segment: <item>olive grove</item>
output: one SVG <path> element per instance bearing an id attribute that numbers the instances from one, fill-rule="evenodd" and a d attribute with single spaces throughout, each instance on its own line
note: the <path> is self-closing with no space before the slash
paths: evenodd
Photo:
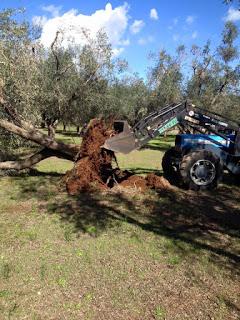
<path id="1" fill-rule="evenodd" d="M 100 30 L 94 39 L 87 30 L 82 30 L 84 45 L 80 46 L 73 43 L 63 45 L 64 35 L 61 31 L 57 32 L 49 49 L 44 47 L 40 44 L 39 37 L 42 31 L 29 23 L 15 17 L 21 15 L 21 10 L 6 9 L 0 12 L 0 162 L 0 169 L 14 169 L 18 170 L 30 167 L 42 160 L 53 155 L 73 161 L 80 147 L 75 144 L 66 144 L 55 139 L 55 131 L 59 123 L 65 125 L 73 125 L 79 128 L 92 118 L 106 116 L 129 119 L 131 125 L 148 113 L 169 103 L 175 103 L 189 98 L 196 104 L 215 111 L 230 117 L 239 118 L 240 110 L 240 72 L 238 40 L 238 29 L 233 23 L 227 22 L 222 33 L 222 39 L 219 45 L 214 49 L 209 41 L 202 47 L 194 45 L 189 49 L 182 45 L 177 48 L 174 56 L 164 50 L 152 55 L 152 63 L 145 81 L 138 75 L 129 72 L 127 61 L 115 58 L 110 44 L 104 30 Z M 33 154 L 23 160 L 17 159 L 12 151 L 18 147 L 28 144 L 38 146 Z"/>

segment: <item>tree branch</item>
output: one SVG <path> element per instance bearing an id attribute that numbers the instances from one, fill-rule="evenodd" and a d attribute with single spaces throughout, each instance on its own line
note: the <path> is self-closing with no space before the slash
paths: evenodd
<path id="1" fill-rule="evenodd" d="M 12 169 L 16 170 L 20 170 L 24 169 L 29 168 L 41 161 L 51 156 L 51 152 L 49 153 L 45 151 L 48 149 L 44 149 L 39 152 L 25 159 L 17 161 L 8 161 L 0 162 L 0 169 L 3 170 L 8 170 Z"/>
<path id="2" fill-rule="evenodd" d="M 32 155 L 25 159 L 17 161 L 8 161 L 0 162 L 0 170 L 22 170 L 27 168 L 31 168 L 34 165 L 47 158 L 54 156 L 61 158 L 67 159 L 71 161 L 73 161 L 73 157 L 66 157 L 63 153 L 45 148 L 40 151 Z"/>
<path id="3" fill-rule="evenodd" d="M 28 140 L 32 141 L 49 149 L 61 152 L 69 156 L 73 157 L 77 154 L 79 150 L 79 146 L 74 144 L 65 144 L 61 142 L 58 142 L 52 139 L 46 135 L 35 129 L 31 130 L 26 130 L 6 120 L 2 119 L 0 119 L 0 127 L 4 128 L 4 129 L 17 135 Z"/>
<path id="4" fill-rule="evenodd" d="M 58 75 L 59 69 L 60 64 L 59 59 L 54 47 L 57 42 L 59 34 L 60 34 L 60 31 L 57 31 L 54 39 L 50 47 L 51 47 L 51 50 L 54 56 L 56 63 L 56 75 Z"/>
<path id="5" fill-rule="evenodd" d="M 4 99 L 3 95 L 1 95 L 0 98 L 0 103 L 7 114 L 12 120 L 15 123 L 19 126 L 24 128 L 27 130 L 34 130 L 35 128 L 32 124 L 22 119 L 20 115 L 16 112 L 15 108 Z"/>

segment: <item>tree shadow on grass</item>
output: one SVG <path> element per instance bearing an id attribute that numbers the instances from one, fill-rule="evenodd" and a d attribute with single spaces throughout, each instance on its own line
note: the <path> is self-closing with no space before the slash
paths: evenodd
<path id="1" fill-rule="evenodd" d="M 12 177 L 15 183 L 18 187 L 18 192 L 13 194 L 12 197 L 16 200 L 22 201 L 31 200 L 44 201 L 48 201 L 59 193 L 63 184 L 63 180 L 64 174 L 59 173 L 55 172 L 43 172 L 36 170 L 30 170 L 30 172 L 22 173 L 16 176 Z"/>
<path id="2" fill-rule="evenodd" d="M 221 185 L 218 189 L 211 192 L 198 193 L 189 191 L 185 191 L 175 188 L 168 190 L 156 192 L 147 192 L 143 194 L 122 192 L 121 190 L 103 193 L 99 192 L 86 192 L 73 197 L 68 196 L 59 186 L 61 178 L 48 175 L 20 178 L 18 182 L 20 187 L 19 197 L 21 200 L 34 199 L 38 200 L 40 209 L 50 214 L 58 214 L 64 223 L 70 223 L 74 226 L 77 233 L 88 233 L 97 236 L 109 229 L 113 228 L 114 232 L 122 232 L 121 226 L 123 222 L 136 226 L 143 230 L 166 238 L 172 241 L 178 253 L 184 257 L 194 253 L 194 259 L 198 259 L 198 251 L 209 253 L 209 259 L 224 268 L 228 268 L 235 273 L 239 273 L 240 254 L 238 250 L 240 234 L 240 212 L 239 199 L 240 191 L 237 186 Z"/>
<path id="3" fill-rule="evenodd" d="M 190 193 L 179 194 L 173 191 L 160 192 L 157 196 L 146 196 L 139 202 L 123 193 L 101 195 L 96 193 L 88 193 L 79 195 L 78 197 L 68 198 L 61 202 L 53 202 L 48 205 L 48 213 L 59 213 L 63 221 L 69 221 L 75 225 L 76 229 L 81 231 L 86 232 L 93 226 L 95 231 L 94 236 L 98 235 L 107 228 L 110 228 L 117 223 L 127 222 L 144 230 L 167 238 L 174 241 L 174 245 L 178 248 L 178 252 L 184 256 L 190 253 L 202 250 L 208 252 L 211 260 L 224 267 L 228 267 L 235 272 L 238 270 L 240 259 L 239 253 L 235 246 L 240 236 L 239 232 L 240 226 L 240 209 L 236 207 L 236 195 L 229 195 L 229 190 L 223 187 L 215 194 L 202 194 Z M 140 205 L 148 209 L 141 213 Z"/>
<path id="4" fill-rule="evenodd" d="M 50 171 L 46 172 L 40 171 L 36 169 L 30 169 L 28 173 L 28 176 L 33 177 L 63 177 L 64 175 L 64 173 L 54 172 L 56 171 Z"/>
<path id="5" fill-rule="evenodd" d="M 56 130 L 56 133 L 60 134 L 64 136 L 69 137 L 77 138 L 81 137 L 79 133 L 75 131 L 70 131 Z"/>
<path id="6" fill-rule="evenodd" d="M 162 175 L 162 170 L 148 169 L 150 168 L 135 167 L 137 168 L 126 168 L 125 170 L 129 171 L 133 174 L 138 175 L 143 175 L 141 174 L 147 175 L 145 174 L 153 173 L 157 175 Z"/>

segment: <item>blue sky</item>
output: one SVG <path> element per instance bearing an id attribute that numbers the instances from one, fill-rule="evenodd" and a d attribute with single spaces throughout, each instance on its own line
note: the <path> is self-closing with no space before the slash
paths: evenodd
<path id="1" fill-rule="evenodd" d="M 0 4 L 0 8 L 13 7 L 26 7 L 25 19 L 39 21 L 44 24 L 43 42 L 48 43 L 52 39 L 56 25 L 62 25 L 70 20 L 72 24 L 84 23 L 94 29 L 98 24 L 106 26 L 114 48 L 120 57 L 128 59 L 131 70 L 138 72 L 143 77 L 146 73 L 147 67 L 150 63 L 148 59 L 149 52 L 157 52 L 160 48 L 165 48 L 168 52 L 173 53 L 176 47 L 182 43 L 190 47 L 193 44 L 203 45 L 209 38 L 215 46 L 218 42 L 224 25 L 224 17 L 233 20 L 239 25 L 240 23 L 240 11 L 237 11 L 236 5 L 228 6 L 224 5 L 221 0 L 203 0 L 199 1 L 187 0 L 159 0 L 137 1 L 130 0 L 125 2 L 116 0 L 105 1 L 101 0 L 96 1 L 90 0 L 86 1 L 64 0 L 60 1 L 44 0 L 37 0 L 33 1 L 25 0 L 1 0 Z"/>

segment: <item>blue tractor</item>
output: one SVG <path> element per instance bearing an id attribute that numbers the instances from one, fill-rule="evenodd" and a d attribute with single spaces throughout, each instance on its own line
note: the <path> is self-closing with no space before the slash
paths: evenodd
<path id="1" fill-rule="evenodd" d="M 110 150 L 127 154 L 133 150 L 141 148 L 154 138 L 173 128 L 178 125 L 186 131 L 190 131 L 199 132 L 196 134 L 177 134 L 175 142 L 175 146 L 166 151 L 162 160 L 162 166 L 164 174 L 171 182 L 179 184 L 193 190 L 203 190 L 215 188 L 221 179 L 224 168 L 233 174 L 240 177 L 240 125 L 235 121 L 222 117 L 221 115 L 198 108 L 191 104 L 185 102 L 178 104 L 172 104 L 150 114 L 141 120 L 132 128 L 128 125 L 127 121 L 115 121 L 114 126 L 115 130 L 118 134 L 108 139 L 103 147 Z"/>

